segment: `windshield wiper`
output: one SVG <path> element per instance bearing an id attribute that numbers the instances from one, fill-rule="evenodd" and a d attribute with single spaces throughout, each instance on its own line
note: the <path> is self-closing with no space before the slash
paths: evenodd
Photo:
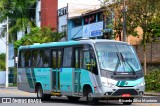
<path id="1" fill-rule="evenodd" d="M 121 57 L 123 63 L 127 63 L 130 68 L 131 68 L 133 75 L 135 75 L 135 71 L 131 65 L 130 66 L 129 62 L 125 61 L 124 57 L 123 57 L 122 53 L 120 53 Z"/>
<path id="2" fill-rule="evenodd" d="M 113 74 L 116 75 L 117 70 L 120 63 L 120 59 L 117 52 L 116 53 L 118 58 L 118 62 L 117 63 L 114 71 Z"/>

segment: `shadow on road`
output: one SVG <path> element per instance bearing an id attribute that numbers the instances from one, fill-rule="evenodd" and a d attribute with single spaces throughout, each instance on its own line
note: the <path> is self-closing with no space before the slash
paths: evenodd
<path id="1" fill-rule="evenodd" d="M 123 104 L 118 102 L 117 100 L 102 101 L 100 101 L 96 104 L 88 104 L 85 100 L 84 98 L 80 99 L 80 101 L 70 101 L 66 98 L 63 98 L 55 97 L 47 101 L 41 101 L 44 103 L 62 103 L 74 105 L 88 105 L 93 106 L 91 105 L 95 106 L 98 105 L 96 106 L 103 105 L 122 105 L 123 106 Z"/>

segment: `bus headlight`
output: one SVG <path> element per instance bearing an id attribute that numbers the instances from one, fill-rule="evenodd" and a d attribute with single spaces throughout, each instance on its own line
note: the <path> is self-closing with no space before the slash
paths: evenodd
<path id="1" fill-rule="evenodd" d="M 145 86 L 145 82 L 142 82 L 138 84 L 137 87 L 139 88 Z"/>
<path id="2" fill-rule="evenodd" d="M 108 82 L 108 86 L 111 88 L 115 87 L 115 84 L 109 83 Z"/>
<path id="3" fill-rule="evenodd" d="M 115 84 L 111 83 L 103 82 L 102 83 L 103 86 L 107 86 L 111 88 L 115 87 Z"/>

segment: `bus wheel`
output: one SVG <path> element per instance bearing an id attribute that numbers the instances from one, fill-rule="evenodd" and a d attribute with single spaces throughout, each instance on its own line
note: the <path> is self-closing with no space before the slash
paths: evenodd
<path id="1" fill-rule="evenodd" d="M 38 86 L 37 91 L 37 98 L 39 99 L 46 100 L 50 100 L 51 96 L 52 95 L 47 94 L 43 94 L 43 90 L 41 86 Z"/>
<path id="2" fill-rule="evenodd" d="M 91 89 L 88 89 L 87 92 L 86 98 L 88 103 L 92 103 L 95 104 L 99 102 L 99 99 L 93 97 L 93 94 Z"/>
<path id="3" fill-rule="evenodd" d="M 73 101 L 78 101 L 80 98 L 81 97 L 77 97 L 67 96 L 68 100 L 72 101 L 75 102 Z"/>

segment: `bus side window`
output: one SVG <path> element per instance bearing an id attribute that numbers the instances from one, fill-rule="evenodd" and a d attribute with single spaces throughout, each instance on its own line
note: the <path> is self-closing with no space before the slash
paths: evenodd
<path id="1" fill-rule="evenodd" d="M 72 67 L 72 47 L 66 47 L 68 48 L 64 48 L 63 59 L 63 67 Z"/>
<path id="2" fill-rule="evenodd" d="M 32 67 L 37 67 L 37 62 L 38 54 L 38 50 L 33 50 L 32 53 Z"/>
<path id="3" fill-rule="evenodd" d="M 94 52 L 91 46 L 90 46 L 88 50 L 88 48 L 84 48 L 83 53 L 83 68 L 88 70 L 97 75 L 98 75 L 98 72 L 96 59 L 94 53 Z"/>
<path id="4" fill-rule="evenodd" d="M 44 53 L 43 59 L 44 59 L 43 67 L 49 67 L 49 50 L 45 50 Z"/>
<path id="5" fill-rule="evenodd" d="M 19 56 L 19 60 L 18 67 L 25 67 L 25 52 L 24 51 L 20 51 Z"/>
<path id="6" fill-rule="evenodd" d="M 37 60 L 37 67 L 43 67 L 43 51 L 41 50 L 39 50 Z"/>
<path id="7" fill-rule="evenodd" d="M 94 74 L 98 75 L 98 71 L 97 64 L 94 52 L 92 49 L 90 53 L 91 60 L 91 64 L 92 68 L 91 66 L 92 69 L 91 69 Z"/>
<path id="8" fill-rule="evenodd" d="M 83 61 L 83 68 L 85 69 L 89 69 L 87 70 L 91 71 L 91 65 L 90 52 L 88 51 L 84 51 L 83 54 L 83 58 L 84 56 Z"/>
<path id="9" fill-rule="evenodd" d="M 31 65 L 31 51 L 25 51 L 25 67 L 30 67 Z"/>
<path id="10" fill-rule="evenodd" d="M 62 51 L 60 51 L 62 50 L 58 51 L 58 63 L 57 64 L 59 69 L 61 67 L 62 55 Z"/>
<path id="11" fill-rule="evenodd" d="M 57 51 L 55 50 L 53 51 L 52 52 L 52 68 L 55 68 L 53 69 L 57 68 L 57 58 L 56 54 L 57 56 Z"/>

